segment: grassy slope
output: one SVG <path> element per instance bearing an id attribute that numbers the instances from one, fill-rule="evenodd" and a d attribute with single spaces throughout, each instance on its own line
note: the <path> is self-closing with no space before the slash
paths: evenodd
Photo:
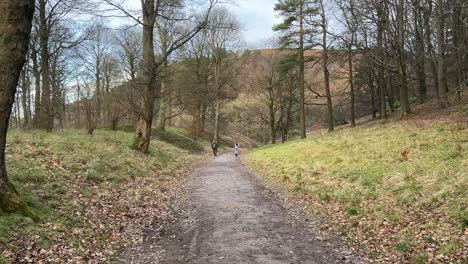
<path id="1" fill-rule="evenodd" d="M 159 140 L 153 140 L 151 147 L 151 153 L 147 155 L 140 154 L 130 149 L 133 134 L 126 132 L 96 131 L 94 136 L 90 136 L 81 131 L 66 130 L 49 134 L 37 131 L 29 132 L 12 131 L 8 137 L 7 158 L 9 175 L 26 201 L 41 218 L 40 223 L 34 223 L 30 219 L 17 215 L 0 215 L 0 256 L 15 262 L 29 259 L 34 262 L 46 260 L 59 263 L 65 259 L 70 259 L 74 263 L 88 260 L 103 261 L 119 249 L 140 239 L 142 227 L 150 223 L 156 217 L 163 217 L 167 211 L 168 201 L 178 194 L 178 186 L 193 166 L 203 159 L 204 144 L 192 140 L 179 131 L 158 132 Z"/>
<path id="2" fill-rule="evenodd" d="M 347 129 L 324 135 L 323 139 L 317 134 L 304 141 L 296 140 L 283 145 L 269 146 L 254 151 L 248 154 L 246 159 L 259 174 L 278 186 L 283 186 L 300 200 L 305 202 L 314 210 L 330 220 L 348 235 L 350 239 L 377 259 L 393 263 L 403 261 L 424 263 L 433 258 L 446 261 L 466 259 L 468 250 L 468 210 L 468 123 L 464 122 L 428 124 L 417 124 L 406 121 L 375 126 L 363 126 L 352 129 Z M 468 108 L 464 107 L 459 114 L 466 114 Z"/>

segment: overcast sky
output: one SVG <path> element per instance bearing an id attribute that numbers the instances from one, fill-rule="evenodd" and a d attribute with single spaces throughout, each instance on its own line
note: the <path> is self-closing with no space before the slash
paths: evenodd
<path id="1" fill-rule="evenodd" d="M 246 41 L 249 47 L 261 47 L 265 46 L 265 41 L 273 36 L 275 34 L 272 30 L 273 25 L 279 23 L 280 19 L 275 15 L 274 6 L 277 0 L 236 0 L 236 5 L 231 6 L 229 7 L 236 15 L 242 24 L 243 34 Z"/>
<path id="2" fill-rule="evenodd" d="M 275 16 L 274 6 L 277 0 L 234 0 L 234 4 L 225 6 L 229 9 L 236 15 L 242 26 L 242 34 L 248 48 L 259 48 L 267 46 L 265 42 L 275 34 L 272 30 L 273 25 L 279 23 L 280 19 Z M 141 0 L 125 0 L 125 6 L 133 10 L 140 10 L 141 6 Z"/>

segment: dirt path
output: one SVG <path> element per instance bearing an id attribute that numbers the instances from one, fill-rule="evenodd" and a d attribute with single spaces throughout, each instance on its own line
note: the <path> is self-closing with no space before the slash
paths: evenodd
<path id="1" fill-rule="evenodd" d="M 189 184 L 186 202 L 177 210 L 181 212 L 172 223 L 157 223 L 139 249 L 125 257 L 125 263 L 165 263 L 169 264 L 180 263 L 263 263 L 267 264 L 292 263 L 361 263 L 337 236 L 325 234 L 319 230 L 317 220 L 304 215 L 297 210 L 283 207 L 274 193 L 264 186 L 258 178 L 254 175 L 232 155 L 224 154 L 213 159 L 197 171 Z"/>

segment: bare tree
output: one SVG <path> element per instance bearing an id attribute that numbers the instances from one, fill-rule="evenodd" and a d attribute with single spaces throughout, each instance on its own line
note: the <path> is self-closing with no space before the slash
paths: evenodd
<path id="1" fill-rule="evenodd" d="M 176 0 L 166 2 L 158 0 L 142 0 L 142 21 L 133 15 L 122 6 L 122 1 L 104 0 L 107 4 L 116 8 L 143 26 L 143 72 L 141 80 L 141 84 L 143 88 L 143 94 L 141 100 L 141 106 L 133 145 L 136 150 L 143 152 L 148 152 L 151 139 L 152 125 L 155 109 L 159 111 L 159 105 L 156 105 L 156 100 L 161 88 L 161 66 L 172 53 L 181 47 L 197 34 L 205 25 L 212 8 L 216 4 L 217 0 L 210 0 L 207 9 L 203 18 L 195 19 L 194 23 L 195 25 L 183 32 L 174 39 L 167 49 L 166 55 L 156 59 L 154 44 L 154 36 L 155 24 L 158 19 L 165 18 L 161 15 L 164 8 L 180 8 L 180 2 Z M 184 20 L 184 18 L 176 18 L 170 18 Z"/>
<path id="2" fill-rule="evenodd" d="M 214 134 L 213 140 L 219 143 L 219 131 L 220 109 L 227 91 L 224 90 L 229 86 L 230 75 L 232 78 L 232 72 L 227 72 L 232 70 L 232 65 L 236 60 L 230 60 L 228 51 L 229 45 L 238 39 L 239 27 L 239 23 L 231 13 L 226 8 L 216 8 L 209 18 L 208 23 L 209 27 L 208 34 L 209 39 L 213 64 L 214 80 L 214 86 L 216 98 L 215 107 Z"/>
<path id="3" fill-rule="evenodd" d="M 56 93 L 53 89 L 51 82 L 51 68 L 50 66 L 52 57 L 63 49 L 77 44 L 81 40 L 71 40 L 69 35 L 65 34 L 63 22 L 66 18 L 68 23 L 72 23 L 70 17 L 74 12 L 84 8 L 92 9 L 88 0 L 38 0 L 36 7 L 38 13 L 37 18 L 38 50 L 38 54 L 40 58 L 41 86 L 40 101 L 40 106 L 39 111 L 35 113 L 36 118 L 35 126 L 46 131 L 52 131 L 54 124 L 54 119 L 55 115 L 53 98 Z M 51 46 L 55 46 L 53 50 Z"/>
<path id="4" fill-rule="evenodd" d="M 322 30 L 322 40 L 321 44 L 322 50 L 322 66 L 324 77 L 324 83 L 327 102 L 328 114 L 328 131 L 330 132 L 334 130 L 334 125 L 333 106 L 332 97 L 330 87 L 330 77 L 329 66 L 328 37 L 329 33 L 328 32 L 328 22 L 327 15 L 325 9 L 324 0 L 318 0 L 319 8 L 319 24 Z"/>
<path id="5" fill-rule="evenodd" d="M 345 44 L 347 50 L 348 68 L 348 83 L 350 90 L 350 102 L 351 126 L 354 127 L 356 126 L 355 104 L 355 94 L 354 87 L 355 89 L 354 74 L 354 54 L 357 47 L 357 34 L 359 22 L 356 13 L 356 9 L 355 0 L 343 1 L 345 0 L 337 0 L 337 4 L 342 14 L 341 23 L 345 26 L 346 30 L 341 37 Z"/>
<path id="6" fill-rule="evenodd" d="M 95 84 L 94 87 L 94 100 L 96 101 L 95 106 L 95 114 L 91 117 L 96 118 L 92 123 L 96 125 L 90 127 L 96 128 L 100 123 L 102 115 L 102 103 L 104 95 L 103 84 L 105 61 L 110 55 L 111 49 L 110 44 L 111 46 L 110 36 L 103 24 L 97 23 L 90 28 L 90 38 L 86 40 L 78 51 L 78 55 L 83 61 L 84 68 L 88 74 L 93 80 Z M 88 132 L 92 134 L 94 129 L 88 129 Z M 86 99 L 91 101 L 91 98 Z"/>
<path id="7" fill-rule="evenodd" d="M 266 54 L 254 54 L 250 57 L 249 62 L 246 68 L 249 73 L 246 72 L 249 90 L 253 92 L 253 97 L 260 103 L 265 106 L 268 111 L 264 115 L 264 111 L 260 111 L 259 116 L 270 128 L 271 143 L 276 144 L 276 139 L 282 118 L 280 110 L 283 98 L 283 90 L 285 86 L 281 85 L 280 81 L 279 65 L 282 58 L 279 51 L 273 51 Z"/>

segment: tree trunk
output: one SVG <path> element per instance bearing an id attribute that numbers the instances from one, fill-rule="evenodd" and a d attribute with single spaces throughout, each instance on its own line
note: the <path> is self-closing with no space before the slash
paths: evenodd
<path id="1" fill-rule="evenodd" d="M 52 62 L 50 75 L 51 79 L 51 83 L 52 99 L 51 103 L 52 105 L 52 119 L 57 118 L 60 124 L 59 124 L 62 129 L 63 129 L 62 119 L 63 109 L 62 110 L 61 93 L 60 89 L 61 87 L 61 82 L 59 79 L 59 71 L 58 66 L 59 68 L 58 62 L 59 56 L 56 54 L 53 58 Z"/>
<path id="2" fill-rule="evenodd" d="M 24 68 L 21 74 L 22 91 L 21 96 L 21 100 L 24 117 L 24 121 L 22 125 L 23 130 L 24 129 L 30 129 L 31 119 L 29 108 L 28 101 L 30 87 L 30 83 L 27 77 L 27 70 L 28 69 Z"/>
<path id="3" fill-rule="evenodd" d="M 27 103 L 26 101 L 27 109 L 26 108 L 27 114 L 29 118 L 28 130 L 29 129 L 32 127 L 32 111 L 31 106 L 32 108 L 31 101 L 31 86 L 32 82 L 31 81 L 31 76 L 29 72 L 28 77 L 28 82 L 27 99 Z"/>
<path id="4" fill-rule="evenodd" d="M 351 14 L 351 20 L 348 24 L 348 28 L 349 28 L 351 32 L 351 36 L 350 43 L 348 43 L 348 68 L 350 91 L 350 98 L 351 104 L 350 108 L 351 112 L 351 127 L 355 127 L 356 126 L 355 109 L 355 94 L 354 89 L 353 54 L 353 49 L 356 37 L 356 25 L 354 9 L 354 0 L 350 0 L 352 1 L 349 1 L 350 5 L 349 7 Z"/>
<path id="5" fill-rule="evenodd" d="M 158 129 L 162 130 L 164 131 L 166 127 L 167 106 L 167 101 L 166 103 L 167 98 L 161 98 L 160 101 L 161 102 L 160 107 L 159 115 L 158 120 Z M 161 85 L 161 91 L 164 91 L 165 87 L 164 88 L 164 83 L 162 80 Z M 162 94 L 161 92 L 160 94 Z"/>
<path id="6" fill-rule="evenodd" d="M 41 104 L 41 111 L 40 115 L 39 128 L 43 129 L 49 132 L 53 130 L 53 111 L 51 101 L 50 72 L 50 68 L 49 61 L 50 57 L 48 45 L 49 37 L 49 31 L 47 23 L 46 12 L 46 0 L 39 0 L 39 34 L 41 62 L 42 83 Z"/>
<path id="7" fill-rule="evenodd" d="M 394 86 L 393 77 L 390 71 L 387 71 L 386 82 L 386 89 L 389 93 L 389 96 L 388 94 L 387 99 L 389 106 L 391 112 L 394 112 L 394 101 L 395 97 L 394 92 Z"/>
<path id="8" fill-rule="evenodd" d="M 377 11 L 379 21 L 377 27 L 377 47 L 379 55 L 380 60 L 385 62 L 385 58 L 383 42 L 385 25 L 386 18 L 383 4 L 381 3 Z M 386 106 L 385 93 L 385 88 L 384 69 L 382 65 L 378 65 L 378 84 L 380 103 L 379 113 L 381 118 L 387 118 Z"/>
<path id="9" fill-rule="evenodd" d="M 12 106 L 14 102 L 15 95 L 21 70 L 24 64 L 28 46 L 32 23 L 32 19 L 34 10 L 34 0 L 17 0 L 13 1 L 7 0 L 0 0 L 0 99 L 0 211 L 7 212 L 20 212 L 29 216 L 33 216 L 27 207 L 21 200 L 16 190 L 8 178 L 5 161 L 5 151 L 8 127 Z"/>
<path id="10" fill-rule="evenodd" d="M 453 26 L 452 33 L 455 57 L 456 65 L 455 63 L 456 73 L 456 90 L 457 98 L 461 100 L 461 94 L 464 76 L 463 78 L 463 68 L 464 70 L 463 59 L 464 56 L 463 51 L 463 32 L 462 9 L 462 4 L 460 0 L 455 0 L 453 6 L 452 24 Z M 466 27 L 468 28 L 468 24 Z M 467 6 L 468 9 L 468 3 Z"/>
<path id="11" fill-rule="evenodd" d="M 198 104 L 196 108 L 196 113 L 192 115 L 191 133 L 194 138 L 195 138 L 199 137 L 199 133 L 200 115 L 200 104 Z"/>
<path id="12" fill-rule="evenodd" d="M 275 119 L 275 115 L 274 106 L 272 102 L 269 105 L 269 122 L 271 134 L 271 142 L 272 144 L 276 144 L 276 128 L 275 123 L 276 125 Z"/>
<path id="13" fill-rule="evenodd" d="M 92 100 L 94 99 L 86 98 L 85 102 L 86 106 L 86 126 L 87 132 L 90 136 L 91 135 L 93 134 L 95 129 L 96 129 L 96 125 L 95 120 L 96 122 L 95 111 L 95 106 L 92 105 L 96 102 Z"/>
<path id="14" fill-rule="evenodd" d="M 32 67 L 33 75 L 35 80 L 35 84 L 34 105 L 34 112 L 33 123 L 34 127 L 39 127 L 39 123 L 41 110 L 41 86 L 40 88 L 41 80 L 41 75 L 39 70 L 38 57 L 37 59 L 38 52 L 34 45 L 33 46 L 31 50 Z"/>
<path id="15" fill-rule="evenodd" d="M 219 142 L 219 127 L 220 109 L 220 101 L 218 97 L 216 101 L 215 112 L 215 117 L 214 134 L 213 141 Z"/>
<path id="16" fill-rule="evenodd" d="M 166 104 L 163 99 L 161 102 L 159 114 L 158 121 L 158 126 L 157 124 L 158 129 L 165 131 L 166 125 L 166 118 L 167 104 Z"/>
<path id="17" fill-rule="evenodd" d="M 287 107 L 286 118 L 283 130 L 283 143 L 288 140 L 288 134 L 290 130 L 292 121 L 293 111 L 294 99 L 293 101 L 294 91 L 293 81 L 294 82 L 292 75 L 290 78 L 290 83 L 288 86 L 288 94 Z"/>
<path id="18" fill-rule="evenodd" d="M 423 27 L 422 17 L 421 10 L 421 5 L 420 0 L 414 0 L 413 5 L 413 11 L 415 32 L 416 52 L 416 69 L 418 78 L 419 88 L 419 102 L 423 104 L 426 100 L 427 94 L 427 89 L 425 69 L 425 55 L 424 48 Z"/>
<path id="19" fill-rule="evenodd" d="M 154 0 L 142 1 L 143 19 L 143 78 L 144 92 L 142 100 L 142 104 L 143 108 L 139 117 L 136 127 L 134 146 L 135 149 L 141 152 L 148 153 L 151 139 L 151 133 L 156 97 L 156 75 L 158 71 L 158 65 L 156 64 L 154 52 L 154 37 L 153 33 L 156 16 L 155 4 Z"/>
<path id="20" fill-rule="evenodd" d="M 119 120 L 117 119 L 113 119 L 111 122 L 111 130 L 113 131 L 117 131 Z"/>
<path id="21" fill-rule="evenodd" d="M 95 96 L 96 106 L 95 113 L 96 111 L 95 118 L 96 119 L 95 121 L 96 125 L 99 125 L 101 118 L 101 99 L 102 95 L 101 86 L 101 72 L 100 65 L 101 63 L 99 59 L 96 62 L 96 70 L 95 74 L 96 82 L 96 87 Z"/>
<path id="22" fill-rule="evenodd" d="M 444 5 L 444 0 L 438 0 L 437 3 L 437 33 L 438 55 L 438 77 L 439 85 L 438 83 L 439 91 L 439 105 L 442 109 L 448 107 L 447 86 L 447 81 L 445 61 L 446 44 L 445 43 L 445 17 L 443 3 Z"/>
<path id="23" fill-rule="evenodd" d="M 305 109 L 305 78 L 304 45 L 304 18 L 303 14 L 304 10 L 303 10 L 305 6 L 301 5 L 300 15 L 299 19 L 300 23 L 299 42 L 299 77 L 300 85 L 299 89 L 300 89 L 299 93 L 300 93 L 299 112 L 300 132 L 302 140 L 307 137 L 306 132 Z"/>
<path id="24" fill-rule="evenodd" d="M 327 21 L 324 7 L 323 0 L 321 0 L 320 4 L 321 8 L 322 24 L 322 45 L 323 49 L 322 54 L 322 62 L 325 85 L 325 90 L 327 99 L 328 117 L 328 131 L 330 132 L 334 130 L 334 123 L 333 108 L 332 97 L 330 87 L 330 75 L 328 67 L 329 54 L 328 53 L 328 45 L 327 41 L 328 29 Z"/>
<path id="25" fill-rule="evenodd" d="M 206 113 L 206 107 L 205 103 L 202 103 L 201 110 L 200 127 L 200 133 L 202 136 L 205 132 Z"/>
<path id="26" fill-rule="evenodd" d="M 16 95 L 14 111 L 15 111 L 15 128 L 20 128 L 21 126 L 20 108 L 19 101 L 20 100 L 18 92 Z"/>
<path id="27" fill-rule="evenodd" d="M 172 125 L 172 114 L 173 116 L 172 109 L 172 94 L 170 89 L 168 89 L 167 94 L 167 115 L 168 117 L 167 122 L 167 126 L 171 127 Z"/>
<path id="28" fill-rule="evenodd" d="M 430 57 L 429 62 L 430 66 L 431 74 L 433 78 L 433 83 L 434 87 L 433 90 L 434 96 L 438 98 L 439 96 L 439 84 L 437 66 L 435 61 L 434 52 L 434 48 L 432 42 L 432 33 L 430 20 L 432 15 L 432 8 L 433 4 L 432 0 L 429 0 L 426 8 L 424 11 L 425 36 L 426 48 L 427 48 L 426 52 Z"/>
<path id="29" fill-rule="evenodd" d="M 81 95 L 81 91 L 79 82 L 77 79 L 77 100 L 75 104 L 76 104 L 76 109 L 75 126 L 76 128 L 80 128 L 81 126 L 81 114 L 80 107 L 81 103 L 80 99 Z"/>
<path id="30" fill-rule="evenodd" d="M 350 92 L 351 108 L 350 106 L 351 114 L 351 126 L 354 127 L 356 126 L 355 115 L 355 99 L 353 73 L 353 57 L 351 48 L 349 48 L 348 53 L 348 58 L 349 78 Z"/>
<path id="31" fill-rule="evenodd" d="M 400 102 L 401 106 L 402 116 L 411 113 L 409 102 L 408 93 L 407 69 L 406 52 L 404 48 L 405 42 L 405 33 L 404 20 L 405 12 L 404 0 L 399 0 L 398 3 L 397 15 L 398 41 L 398 49 L 399 61 L 398 59 L 399 64 L 398 71 L 400 79 Z"/>

